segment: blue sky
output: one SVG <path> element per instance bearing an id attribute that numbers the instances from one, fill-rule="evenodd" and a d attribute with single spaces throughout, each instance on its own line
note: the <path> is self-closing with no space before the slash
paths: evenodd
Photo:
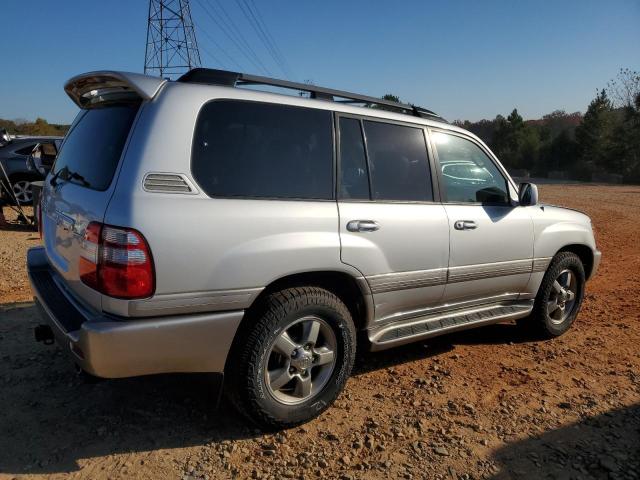
<path id="1" fill-rule="evenodd" d="M 391 91 L 404 100 L 432 109 L 451 120 L 491 118 L 518 108 L 525 118 L 536 118 L 557 109 L 584 111 L 598 88 L 603 88 L 622 66 L 640 70 L 640 0 L 587 1 L 496 1 L 321 1 L 255 0 L 255 4 L 294 74 L 293 80 L 312 80 L 315 84 L 379 96 Z M 52 122 L 70 122 L 77 111 L 62 89 L 65 80 L 81 72 L 100 69 L 143 70 L 148 2 L 144 0 L 112 0 L 108 2 L 88 0 L 3 0 L 0 9 L 0 46 L 4 58 L 0 72 L 0 117 L 33 119 L 40 115 Z M 283 77 L 234 0 L 190 0 L 204 67 L 237 69 L 210 39 L 212 38 L 249 73 L 260 73 L 203 10 L 223 7 L 268 69 L 276 76 Z M 229 63 L 218 64 L 210 54 Z"/>

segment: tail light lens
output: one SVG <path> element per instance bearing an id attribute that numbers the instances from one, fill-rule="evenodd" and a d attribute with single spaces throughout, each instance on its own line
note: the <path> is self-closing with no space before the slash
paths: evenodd
<path id="1" fill-rule="evenodd" d="M 134 229 L 111 226 L 92 221 L 87 227 L 85 231 L 79 262 L 79 271 L 82 282 L 100 292 L 106 295 L 117 298 L 130 299 L 149 297 L 153 294 L 155 285 L 155 277 L 152 256 L 148 245 L 142 234 Z"/>

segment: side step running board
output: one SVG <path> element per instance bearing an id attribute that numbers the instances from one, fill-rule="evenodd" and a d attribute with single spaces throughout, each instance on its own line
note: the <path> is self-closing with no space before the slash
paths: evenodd
<path id="1" fill-rule="evenodd" d="M 502 321 L 519 319 L 528 316 L 533 308 L 533 300 L 527 300 L 508 304 L 502 303 L 449 312 L 436 314 L 412 319 L 403 323 L 389 324 L 368 332 L 373 352 L 433 337 L 452 332 L 500 322 Z"/>

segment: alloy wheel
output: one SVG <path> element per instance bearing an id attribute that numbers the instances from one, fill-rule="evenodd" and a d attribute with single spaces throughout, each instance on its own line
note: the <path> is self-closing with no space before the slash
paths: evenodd
<path id="1" fill-rule="evenodd" d="M 576 301 L 578 284 L 576 275 L 570 269 L 564 269 L 557 277 L 552 286 L 547 303 L 547 312 L 551 321 L 555 324 L 561 324 L 572 314 Z"/>
<path id="2" fill-rule="evenodd" d="M 32 202 L 32 196 L 31 183 L 27 180 L 20 180 L 13 183 L 12 188 L 14 194 L 17 200 L 21 204 L 27 204 Z"/>
<path id="3" fill-rule="evenodd" d="M 298 404 L 309 400 L 321 392 L 331 377 L 336 364 L 337 346 L 336 336 L 330 325 L 324 320 L 317 316 L 305 316 L 293 322 L 283 329 L 271 346 L 265 365 L 264 378 L 267 389 L 274 399 L 281 403 L 289 405 Z"/>

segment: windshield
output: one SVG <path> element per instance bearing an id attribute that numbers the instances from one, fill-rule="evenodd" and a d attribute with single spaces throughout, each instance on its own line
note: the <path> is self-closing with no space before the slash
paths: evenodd
<path id="1" fill-rule="evenodd" d="M 105 190 L 109 187 L 120 159 L 121 154 L 139 106 L 138 103 L 132 104 L 112 106 L 81 111 L 75 121 L 63 144 L 55 163 L 53 175 L 55 179 L 75 183 L 96 190 Z"/>

